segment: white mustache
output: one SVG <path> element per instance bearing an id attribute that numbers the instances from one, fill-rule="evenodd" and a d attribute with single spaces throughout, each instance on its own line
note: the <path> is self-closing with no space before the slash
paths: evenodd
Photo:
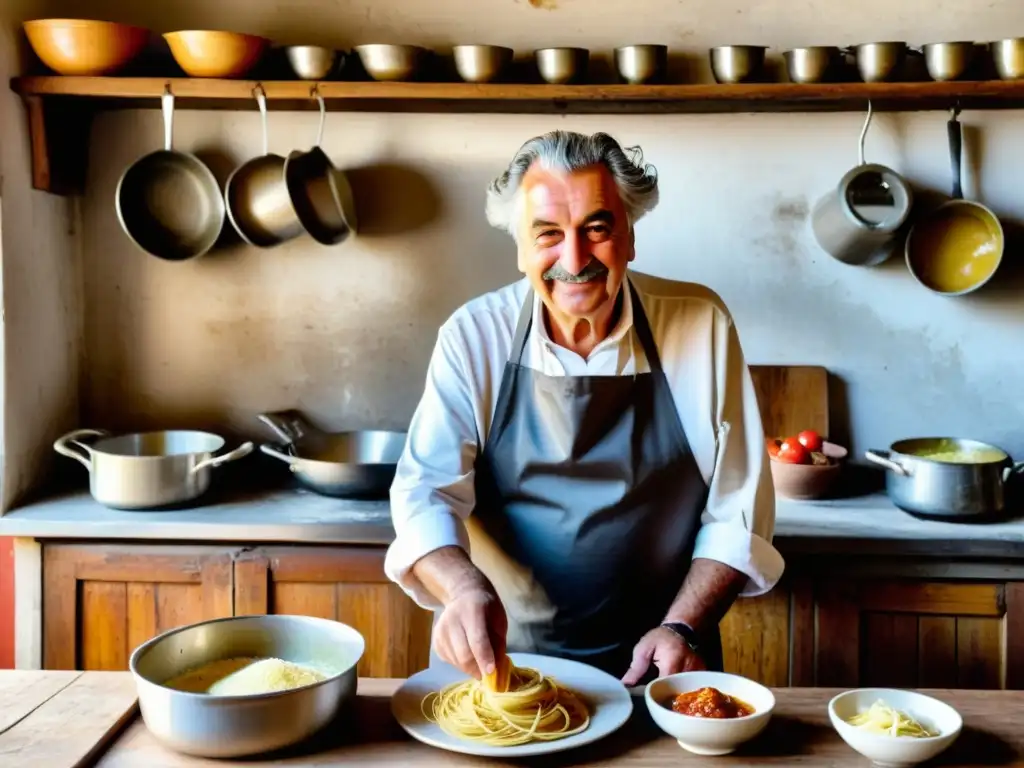
<path id="1" fill-rule="evenodd" d="M 585 283 L 602 277 L 607 274 L 608 270 L 602 263 L 594 258 L 585 268 L 575 275 L 566 271 L 559 262 L 543 273 L 542 278 L 545 280 L 556 280 L 568 283 Z"/>

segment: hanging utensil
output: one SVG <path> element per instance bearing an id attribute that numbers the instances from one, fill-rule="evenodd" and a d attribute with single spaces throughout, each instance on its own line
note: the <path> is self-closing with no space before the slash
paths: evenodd
<path id="1" fill-rule="evenodd" d="M 245 242 L 258 247 L 266 248 L 275 246 L 299 236 L 304 230 L 290 199 L 284 173 L 286 162 L 284 157 L 269 152 L 269 140 L 266 95 L 262 85 L 258 84 L 253 91 L 261 113 L 263 144 L 263 154 L 251 159 L 233 171 L 227 182 L 224 195 L 228 217 L 236 231 Z"/>
<path id="2" fill-rule="evenodd" d="M 182 261 L 203 255 L 213 247 L 220 235 L 225 215 L 225 205 L 217 180 L 207 166 L 193 154 L 172 150 L 174 97 L 168 83 L 161 99 L 164 128 L 164 149 L 147 154 L 131 165 L 120 178 L 115 193 L 116 212 L 123 230 L 143 250 L 159 258 L 174 261 Z"/>
<path id="3" fill-rule="evenodd" d="M 812 230 L 820 247 L 842 263 L 858 266 L 875 266 L 885 261 L 892 254 L 894 242 L 909 216 L 913 203 L 913 196 L 909 184 L 892 169 L 880 164 L 870 164 L 865 161 L 864 143 L 873 115 L 872 105 L 869 100 L 867 114 L 859 137 L 858 150 L 858 165 L 845 174 L 836 188 L 821 198 L 814 207 L 811 218 Z"/>
<path id="4" fill-rule="evenodd" d="M 324 245 L 334 245 L 342 242 L 357 231 L 357 219 L 352 191 L 346 176 L 334 166 L 321 147 L 326 115 L 325 101 L 314 85 L 311 95 L 319 103 L 320 119 L 316 144 L 309 152 L 294 151 L 288 155 L 285 166 L 285 177 L 290 197 L 298 217 L 306 231 L 318 242 Z"/>
<path id="5" fill-rule="evenodd" d="M 1005 239 L 1002 226 L 997 216 L 988 208 L 980 203 L 963 199 L 962 184 L 962 127 L 958 119 L 959 110 L 954 107 L 947 125 L 947 132 L 953 180 L 951 199 L 914 224 L 905 244 L 905 256 L 908 269 L 922 286 L 941 295 L 960 296 L 977 290 L 987 283 L 999 268 L 1003 257 Z"/>

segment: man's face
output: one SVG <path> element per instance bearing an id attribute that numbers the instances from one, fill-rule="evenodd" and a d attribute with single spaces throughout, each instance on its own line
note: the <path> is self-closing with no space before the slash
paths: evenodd
<path id="1" fill-rule="evenodd" d="M 634 257 L 633 237 L 617 187 L 611 174 L 603 164 L 570 173 L 546 170 L 536 164 L 525 175 L 522 182 L 523 208 L 519 224 L 518 265 L 549 309 L 570 320 L 591 319 L 613 306 L 628 264 Z"/>

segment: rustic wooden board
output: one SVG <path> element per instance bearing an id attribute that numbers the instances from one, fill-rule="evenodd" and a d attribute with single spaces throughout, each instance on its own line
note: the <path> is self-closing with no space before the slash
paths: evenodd
<path id="1" fill-rule="evenodd" d="M 634 768 L 753 768 L 761 766 L 863 768 L 868 762 L 842 742 L 828 721 L 827 703 L 838 689 L 775 689 L 777 707 L 764 736 L 729 757 L 701 758 L 684 751 L 650 722 L 642 698 L 634 697 L 635 715 L 621 731 L 593 745 L 550 757 L 541 763 L 548 768 L 560 766 Z M 352 719 L 338 726 L 330 738 L 308 744 L 302 750 L 277 757 L 272 765 L 305 768 L 345 765 L 357 768 L 404 766 L 415 768 L 519 766 L 523 763 L 458 755 L 413 742 L 392 719 L 389 698 L 400 680 L 363 680 L 359 680 L 359 699 Z M 1024 708 L 1024 692 L 928 691 L 956 708 L 964 716 L 964 731 L 940 762 L 950 768 L 986 765 L 1024 766 L 1024 729 L 1020 729 L 1018 713 Z M 136 720 L 99 760 L 97 768 L 224 768 L 224 762 L 184 757 L 166 750 L 155 741 L 141 721 Z M 262 768 L 270 763 L 267 759 L 230 761 L 231 768 Z"/>
<path id="2" fill-rule="evenodd" d="M 759 404 L 765 436 L 780 437 L 794 434 L 804 429 L 813 429 L 827 436 L 829 429 L 828 371 L 822 366 L 780 366 L 756 365 L 751 367 L 751 373 Z"/>
<path id="3" fill-rule="evenodd" d="M 70 683 L 0 735 L 0 765 L 48 768 L 76 768 L 90 764 L 106 747 L 109 742 L 136 713 L 136 687 L 131 674 L 122 672 L 82 672 Z M 59 675 L 62 681 L 68 672 L 34 672 L 44 681 L 51 675 Z"/>
<path id="4" fill-rule="evenodd" d="M 5 670 L 0 675 L 0 735 L 22 720 L 36 709 L 75 681 L 83 673 L 74 671 L 57 671 L 43 676 L 37 671 Z"/>

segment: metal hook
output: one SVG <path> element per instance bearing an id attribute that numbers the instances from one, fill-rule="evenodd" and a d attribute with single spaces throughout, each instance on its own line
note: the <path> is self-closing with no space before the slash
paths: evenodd
<path id="1" fill-rule="evenodd" d="M 263 156 L 269 155 L 269 146 L 268 125 L 267 108 L 266 93 L 261 83 L 257 83 L 252 92 L 257 101 L 261 116 L 263 148 Z"/>
<path id="2" fill-rule="evenodd" d="M 166 95 L 173 95 L 170 82 L 166 82 L 165 81 L 163 94 Z"/>
<path id="3" fill-rule="evenodd" d="M 951 115 L 951 119 L 956 120 L 959 116 L 961 112 L 961 108 L 958 99 L 950 110 Z"/>
<path id="4" fill-rule="evenodd" d="M 859 149 L 858 153 L 859 157 L 859 165 L 865 165 L 865 155 L 864 148 L 865 138 L 872 119 L 873 112 L 871 100 L 868 100 L 868 106 L 866 118 L 861 131 L 859 139 Z"/>
<path id="5" fill-rule="evenodd" d="M 320 114 L 320 118 L 316 143 L 318 147 L 321 145 L 323 136 L 326 114 L 326 108 L 325 101 L 322 95 L 319 91 L 318 85 L 314 84 L 311 89 L 310 94 L 318 103 Z"/>

